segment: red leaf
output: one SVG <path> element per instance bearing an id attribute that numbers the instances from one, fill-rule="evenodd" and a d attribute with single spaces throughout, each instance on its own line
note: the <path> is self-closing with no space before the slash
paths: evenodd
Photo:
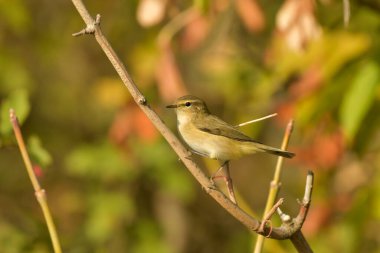
<path id="1" fill-rule="evenodd" d="M 43 177 L 43 173 L 44 175 L 42 168 L 38 165 L 33 165 L 33 170 L 37 178 L 39 178 Z"/>

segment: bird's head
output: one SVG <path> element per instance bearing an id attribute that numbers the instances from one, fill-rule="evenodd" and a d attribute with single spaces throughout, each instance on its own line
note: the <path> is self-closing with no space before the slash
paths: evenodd
<path id="1" fill-rule="evenodd" d="M 198 115 L 202 115 L 209 114 L 208 108 L 207 107 L 204 101 L 197 97 L 192 95 L 187 95 L 177 99 L 174 104 L 166 106 L 168 108 L 174 108 L 177 114 L 178 119 L 182 118 L 194 118 L 198 116 Z"/>

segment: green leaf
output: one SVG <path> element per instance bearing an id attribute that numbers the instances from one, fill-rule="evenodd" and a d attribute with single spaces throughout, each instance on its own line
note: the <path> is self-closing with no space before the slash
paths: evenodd
<path id="1" fill-rule="evenodd" d="M 140 161 L 140 164 L 144 166 L 147 171 L 149 171 L 148 175 L 158 182 L 160 187 L 165 191 L 170 193 L 184 201 L 190 201 L 194 196 L 194 191 L 192 182 L 186 170 L 182 170 L 174 153 L 165 142 L 161 140 L 156 142 L 147 144 L 148 143 L 134 143 L 133 148 Z"/>
<path id="2" fill-rule="evenodd" d="M 5 24 L 12 28 L 12 32 L 18 32 L 16 33 L 21 34 L 25 33 L 31 24 L 31 19 L 30 14 L 29 16 L 30 11 L 28 11 L 28 6 L 25 2 L 25 1 L 16 0 L 11 2 L 5 1 L 0 1 L 0 13 L 2 17 L 2 22 L 7 23 Z"/>
<path id="3" fill-rule="evenodd" d="M 38 136 L 32 135 L 28 140 L 28 145 L 27 143 L 29 153 L 34 161 L 43 167 L 45 167 L 49 166 L 52 162 L 52 158 L 49 152 L 42 146 L 41 141 Z"/>
<path id="4" fill-rule="evenodd" d="M 109 143 L 100 143 L 92 145 L 84 145 L 77 148 L 70 154 L 66 160 L 66 164 L 68 171 L 71 175 L 79 176 L 96 178 L 107 181 L 110 180 L 129 179 L 133 178 L 134 173 L 132 170 L 132 166 L 127 158 L 115 147 Z"/>
<path id="5" fill-rule="evenodd" d="M 112 236 L 112 232 L 114 232 L 122 223 L 126 223 L 132 220 L 135 214 L 135 205 L 133 201 L 129 196 L 124 193 L 114 192 L 104 193 L 96 193 L 92 196 L 90 200 L 89 215 L 85 225 L 86 233 L 89 238 L 95 242 L 103 242 L 110 239 Z"/>
<path id="6" fill-rule="evenodd" d="M 371 62 L 366 62 L 364 66 L 360 69 L 344 96 L 342 104 L 340 110 L 340 119 L 342 127 L 346 137 L 349 141 L 352 141 L 358 131 L 363 120 L 371 106 L 375 98 L 375 90 L 379 82 L 379 75 L 380 77 L 379 67 L 377 63 L 370 61 Z"/>
<path id="7" fill-rule="evenodd" d="M 194 0 L 194 6 L 198 9 L 203 13 L 207 12 L 209 10 L 210 6 L 210 1 L 208 0 Z"/>
<path id="8" fill-rule="evenodd" d="M 0 239 L 1 251 L 4 252 L 14 253 L 18 252 L 22 252 L 28 244 L 28 237 L 26 233 L 20 228 L 17 227 L 17 225 L 13 224 L 9 221 L 7 222 L 4 218 L 0 223 Z"/>
<path id="9" fill-rule="evenodd" d="M 1 135 L 8 135 L 12 131 L 12 127 L 9 118 L 9 111 L 12 107 L 15 111 L 20 124 L 24 122 L 28 115 L 30 111 L 30 105 L 27 91 L 23 89 L 19 89 L 12 92 L 9 97 L 4 100 L 1 105 L 0 120 L 0 131 Z"/>
<path id="10" fill-rule="evenodd" d="M 131 250 L 132 253 L 148 253 L 152 252 L 159 253 L 168 253 L 172 252 L 167 242 L 167 240 L 163 240 L 163 236 L 158 227 L 156 222 L 152 220 L 148 219 L 140 219 L 136 231 L 136 237 L 135 242 Z"/>

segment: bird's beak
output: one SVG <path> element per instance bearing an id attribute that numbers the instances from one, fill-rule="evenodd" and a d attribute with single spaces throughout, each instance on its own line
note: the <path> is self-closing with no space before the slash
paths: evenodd
<path id="1" fill-rule="evenodd" d="M 167 105 L 166 108 L 176 108 L 179 106 L 177 104 L 173 104 L 171 105 Z"/>

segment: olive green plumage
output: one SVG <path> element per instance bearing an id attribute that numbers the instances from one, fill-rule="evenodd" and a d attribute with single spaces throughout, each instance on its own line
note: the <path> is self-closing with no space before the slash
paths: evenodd
<path id="1" fill-rule="evenodd" d="M 210 113 L 205 103 L 200 99 L 191 95 L 179 97 L 173 105 L 166 106 L 169 108 L 175 108 L 177 116 L 178 126 L 179 132 L 184 140 L 195 153 L 214 159 L 218 160 L 222 163 L 230 160 L 239 158 L 244 155 L 252 154 L 258 152 L 265 152 L 271 154 L 288 158 L 292 158 L 295 154 L 262 144 L 245 135 L 236 128 Z"/>

